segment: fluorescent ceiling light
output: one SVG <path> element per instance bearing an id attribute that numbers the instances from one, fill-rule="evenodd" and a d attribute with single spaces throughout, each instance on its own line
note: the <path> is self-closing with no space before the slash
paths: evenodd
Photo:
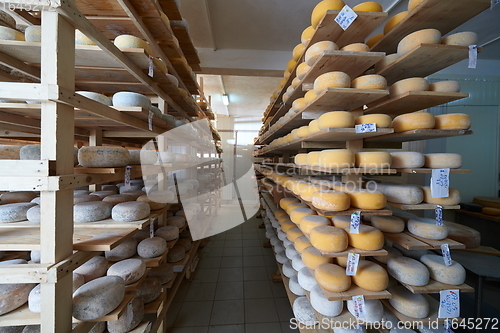
<path id="1" fill-rule="evenodd" d="M 222 101 L 224 105 L 228 106 L 229 104 L 229 96 L 227 94 L 223 94 L 222 97 Z"/>

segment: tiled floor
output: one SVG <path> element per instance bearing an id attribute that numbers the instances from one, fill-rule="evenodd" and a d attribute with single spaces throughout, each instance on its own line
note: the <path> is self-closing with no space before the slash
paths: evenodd
<path id="1" fill-rule="evenodd" d="M 296 332 L 289 328 L 289 321 L 293 316 L 292 310 L 282 283 L 273 283 L 270 275 L 278 269 L 271 249 L 261 247 L 265 239 L 265 229 L 257 229 L 262 220 L 255 218 L 222 234 L 210 238 L 208 245 L 202 251 L 202 256 L 192 281 L 183 281 L 167 313 L 167 333 L 281 333 Z"/>

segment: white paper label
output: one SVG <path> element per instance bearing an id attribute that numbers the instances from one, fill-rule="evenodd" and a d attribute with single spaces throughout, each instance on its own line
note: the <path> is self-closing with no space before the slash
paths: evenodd
<path id="1" fill-rule="evenodd" d="M 359 234 L 359 229 L 361 216 L 361 212 L 359 211 L 355 211 L 355 212 L 351 214 L 350 231 L 350 233 L 355 234 Z"/>
<path id="2" fill-rule="evenodd" d="M 148 74 L 149 77 L 153 77 L 154 75 L 154 66 L 153 57 L 149 57 L 149 61 Z"/>
<path id="3" fill-rule="evenodd" d="M 449 179 L 450 169 L 448 168 L 446 169 L 433 169 L 431 179 L 431 198 L 444 198 L 449 196 Z"/>
<path id="4" fill-rule="evenodd" d="M 444 261 L 446 266 L 451 266 L 452 264 L 451 254 L 449 249 L 449 245 L 447 244 L 442 244 L 441 247 L 441 249 Z"/>
<path id="5" fill-rule="evenodd" d="M 367 123 L 369 124 L 365 124 L 355 125 L 355 129 L 356 133 L 360 133 L 375 132 L 377 131 L 376 127 L 376 123 Z"/>
<path id="6" fill-rule="evenodd" d="M 460 313 L 460 303 L 459 290 L 441 290 L 440 293 L 440 304 L 438 314 L 438 318 L 454 318 L 459 317 Z"/>
<path id="7" fill-rule="evenodd" d="M 500 0 L 491 0 L 491 5 L 490 10 L 492 10 L 494 6 L 495 6 L 500 3 Z"/>
<path id="8" fill-rule="evenodd" d="M 152 323 L 150 322 L 146 327 L 143 333 L 150 333 L 152 327 Z"/>
<path id="9" fill-rule="evenodd" d="M 445 333 L 452 333 L 451 327 L 452 329 L 452 324 L 450 320 L 449 319 L 445 319 L 444 324 Z"/>
<path id="10" fill-rule="evenodd" d="M 477 65 L 478 48 L 477 45 L 469 45 L 469 63 L 468 68 L 470 68 L 475 69 Z"/>
<path id="11" fill-rule="evenodd" d="M 155 236 L 154 223 L 154 219 L 150 219 L 150 238 L 153 238 Z"/>
<path id="12" fill-rule="evenodd" d="M 338 23 L 343 30 L 347 30 L 352 23 L 358 16 L 348 5 L 345 5 L 340 12 L 336 17 L 334 20 Z"/>
<path id="13" fill-rule="evenodd" d="M 352 299 L 354 304 L 353 308 L 354 316 L 358 319 L 366 319 L 365 308 L 364 296 L 362 295 L 358 295 L 360 296 L 353 296 Z"/>
<path id="14" fill-rule="evenodd" d="M 125 169 L 125 180 L 124 178 L 125 185 L 125 189 L 128 190 L 131 188 L 131 178 L 130 180 L 131 174 L 131 166 L 127 166 Z"/>
<path id="15" fill-rule="evenodd" d="M 346 275 L 349 276 L 355 276 L 356 274 L 360 256 L 359 254 L 349 253 L 348 256 L 348 258 L 346 266 Z"/>
<path id="16" fill-rule="evenodd" d="M 435 209 L 436 223 L 436 225 L 441 226 L 443 225 L 443 207 L 441 205 L 437 205 Z"/>
<path id="17" fill-rule="evenodd" d="M 148 126 L 150 131 L 154 130 L 153 129 L 153 121 L 154 113 L 151 111 L 149 111 L 148 118 Z"/>

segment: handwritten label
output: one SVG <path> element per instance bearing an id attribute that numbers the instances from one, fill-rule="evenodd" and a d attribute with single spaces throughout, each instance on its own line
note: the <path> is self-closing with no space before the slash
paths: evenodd
<path id="1" fill-rule="evenodd" d="M 449 180 L 450 168 L 444 169 L 433 169 L 431 179 L 431 198 L 444 198 L 449 196 Z"/>
<path id="2" fill-rule="evenodd" d="M 459 317 L 460 313 L 460 309 L 459 290 L 441 290 L 440 293 L 440 304 L 438 314 L 438 318 L 454 318 Z"/>
<path id="3" fill-rule="evenodd" d="M 153 129 L 153 120 L 154 114 L 150 109 L 148 116 L 148 126 L 150 131 L 154 130 Z"/>
<path id="4" fill-rule="evenodd" d="M 349 253 L 348 256 L 348 258 L 346 266 L 346 275 L 349 276 L 355 276 L 357 271 L 357 269 L 359 262 L 360 255 L 359 254 Z"/>
<path id="5" fill-rule="evenodd" d="M 349 27 L 358 16 L 348 5 L 345 5 L 340 12 L 334 19 L 339 25 L 343 30 L 347 30 Z"/>
<path id="6" fill-rule="evenodd" d="M 443 225 L 443 207 L 441 205 L 437 205 L 435 209 L 436 223 L 436 225 L 441 226 Z"/>
<path id="7" fill-rule="evenodd" d="M 125 185 L 125 189 L 128 190 L 131 188 L 131 178 L 130 180 L 131 174 L 131 166 L 127 166 L 125 169 L 125 180 L 124 178 Z"/>
<path id="8" fill-rule="evenodd" d="M 358 319 L 366 319 L 365 304 L 363 295 L 358 295 L 360 296 L 354 296 L 352 297 L 353 305 L 353 311 L 354 316 Z"/>
<path id="9" fill-rule="evenodd" d="M 452 333 L 452 329 L 451 331 L 452 326 L 451 321 L 449 319 L 445 319 L 444 324 L 445 333 Z"/>
<path id="10" fill-rule="evenodd" d="M 468 68 L 476 69 L 477 65 L 478 49 L 477 45 L 469 45 L 469 61 Z"/>
<path id="11" fill-rule="evenodd" d="M 148 74 L 149 77 L 153 77 L 154 75 L 154 66 L 153 57 L 149 57 L 149 61 Z"/>
<path id="12" fill-rule="evenodd" d="M 449 245 L 447 244 L 442 244 L 441 247 L 441 249 L 444 261 L 446 266 L 451 266 L 452 264 L 451 254 L 449 249 Z"/>
<path id="13" fill-rule="evenodd" d="M 367 123 L 369 124 L 365 124 L 355 125 L 355 132 L 358 133 L 362 133 L 375 132 L 377 131 L 376 127 L 376 123 Z"/>
<path id="14" fill-rule="evenodd" d="M 350 231 L 350 233 L 355 234 L 359 234 L 359 229 L 361 216 L 361 212 L 359 211 L 355 211 L 355 212 L 351 214 Z"/>
<path id="15" fill-rule="evenodd" d="M 154 219 L 150 219 L 150 238 L 153 238 L 155 235 L 154 223 Z"/>

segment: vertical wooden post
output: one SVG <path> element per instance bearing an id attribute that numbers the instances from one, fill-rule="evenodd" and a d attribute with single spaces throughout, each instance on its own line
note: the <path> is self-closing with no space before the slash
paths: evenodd
<path id="1" fill-rule="evenodd" d="M 42 11 L 42 35 L 41 62 L 41 84 L 57 85 L 74 91 L 74 27 L 55 11 Z M 41 263 L 56 263 L 66 258 L 72 254 L 73 244 L 73 189 L 54 192 L 42 191 L 41 196 Z M 74 118 L 74 111 L 72 107 L 59 103 L 44 100 L 41 107 L 41 160 L 57 160 L 56 171 L 57 175 L 73 174 Z M 61 333 L 71 331 L 72 307 L 67 305 L 72 303 L 72 274 L 68 274 L 56 283 L 42 283 L 41 288 L 41 333 Z"/>

